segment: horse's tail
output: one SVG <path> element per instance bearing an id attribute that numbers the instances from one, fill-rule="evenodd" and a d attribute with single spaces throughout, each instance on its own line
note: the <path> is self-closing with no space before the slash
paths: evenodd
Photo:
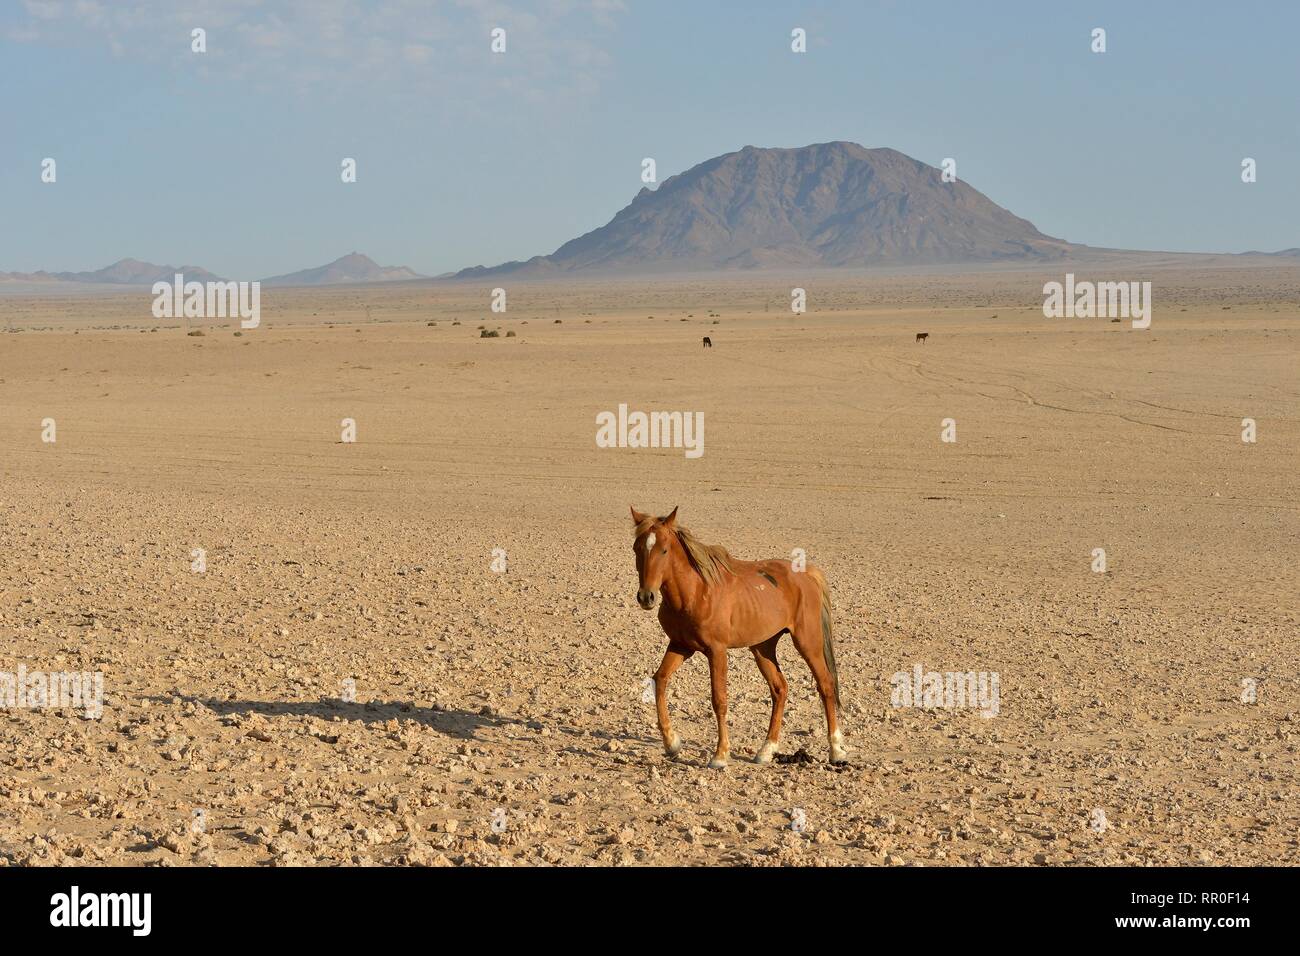
<path id="1" fill-rule="evenodd" d="M 832 679 L 837 710 L 841 709 L 838 675 L 833 646 L 833 632 L 829 586 L 824 576 L 817 568 L 809 568 L 809 572 L 818 585 L 820 594 L 820 614 L 823 639 L 823 648 L 824 658 Z"/>

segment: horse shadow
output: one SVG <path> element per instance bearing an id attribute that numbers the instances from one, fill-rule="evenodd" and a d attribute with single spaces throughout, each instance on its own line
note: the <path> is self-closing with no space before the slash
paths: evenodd
<path id="1" fill-rule="evenodd" d="M 314 717 L 330 723 L 336 717 L 345 720 L 362 722 L 368 725 L 384 724 L 391 720 L 414 721 L 442 735 L 462 740 L 476 740 L 480 730 L 523 723 L 521 719 L 452 708 L 423 708 L 406 701 L 383 701 L 349 702 L 338 699 L 321 698 L 314 701 L 221 700 L 181 695 L 151 698 L 158 703 L 170 702 L 174 697 L 203 707 L 221 717 L 261 715 L 265 717 L 289 716 Z"/>

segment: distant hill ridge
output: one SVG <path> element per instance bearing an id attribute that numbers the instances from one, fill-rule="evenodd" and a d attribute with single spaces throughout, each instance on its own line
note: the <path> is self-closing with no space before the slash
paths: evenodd
<path id="1" fill-rule="evenodd" d="M 219 279 L 213 273 L 196 266 L 180 266 L 158 265 L 127 257 L 94 272 L 68 272 L 0 273 L 0 281 L 27 282 L 72 282 L 129 285 L 150 285 L 158 281 L 172 282 L 176 273 L 183 273 L 187 278 L 205 282 Z"/>
<path id="2" fill-rule="evenodd" d="M 1036 266 L 1116 254 L 1169 257 L 1214 255 L 1210 253 L 1166 253 L 1094 248 L 1049 236 L 959 179 L 945 183 L 941 170 L 889 148 L 867 148 L 852 142 L 837 141 L 794 148 L 745 148 L 710 159 L 664 181 L 656 190 L 644 188 L 605 225 L 569 241 L 548 255 L 438 275 L 436 279 L 535 278 L 761 269 L 937 266 L 979 263 Z M 182 273 L 188 281 L 216 281 L 220 278 L 202 267 L 158 265 L 134 259 L 123 259 L 95 272 L 0 273 L 0 283 L 15 289 L 61 283 L 148 286 Z M 354 251 L 328 264 L 259 280 L 269 286 L 320 286 L 411 281 L 431 278 L 404 266 L 384 266 Z M 1270 253 L 1250 252 L 1231 255 L 1300 261 L 1300 247 Z"/>
<path id="3" fill-rule="evenodd" d="M 261 280 L 267 285 L 288 286 L 304 286 L 401 281 L 420 279 L 426 277 L 406 267 L 388 267 L 380 266 L 367 256 L 353 252 L 326 265 Z"/>
<path id="4" fill-rule="evenodd" d="M 191 265 L 175 266 L 154 264 L 128 257 L 94 272 L 68 272 L 0 273 L 0 282 L 44 284 L 62 282 L 89 283 L 130 286 L 150 286 L 159 281 L 171 283 L 177 273 L 183 274 L 186 281 L 228 281 L 205 269 Z M 367 256 L 354 252 L 323 266 L 260 280 L 263 284 L 279 286 L 303 286 L 400 281 L 427 278 L 406 267 L 382 267 Z"/>

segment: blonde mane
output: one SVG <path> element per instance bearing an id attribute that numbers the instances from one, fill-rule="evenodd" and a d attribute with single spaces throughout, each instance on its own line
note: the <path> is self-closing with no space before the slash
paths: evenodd
<path id="1" fill-rule="evenodd" d="M 700 541 L 685 527 L 679 526 L 672 529 L 685 550 L 690 563 L 708 586 L 718 583 L 724 574 L 734 573 L 733 559 L 724 546 L 706 544 Z M 645 534 L 656 524 L 664 520 L 648 516 L 636 525 L 635 536 L 638 538 Z"/>

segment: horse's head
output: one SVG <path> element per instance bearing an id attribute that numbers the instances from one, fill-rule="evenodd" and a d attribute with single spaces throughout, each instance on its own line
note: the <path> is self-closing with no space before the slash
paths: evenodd
<path id="1" fill-rule="evenodd" d="M 662 586 L 669 569 L 669 552 L 675 537 L 677 510 L 676 506 L 668 517 L 658 518 L 638 512 L 635 508 L 630 509 L 635 526 L 634 548 L 639 585 L 636 597 L 638 604 L 645 610 L 653 609 L 656 594 Z"/>

